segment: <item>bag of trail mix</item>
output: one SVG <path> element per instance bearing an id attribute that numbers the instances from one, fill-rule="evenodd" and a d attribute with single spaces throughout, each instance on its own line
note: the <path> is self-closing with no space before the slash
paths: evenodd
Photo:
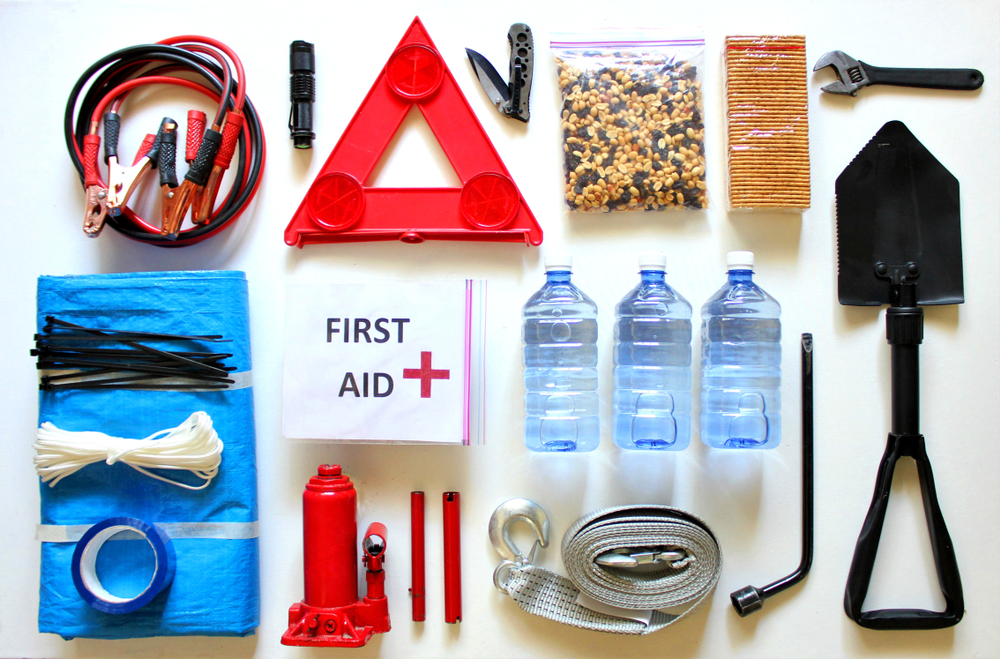
<path id="1" fill-rule="evenodd" d="M 704 38 L 675 38 L 659 30 L 626 31 L 609 29 L 590 33 L 554 33 L 550 45 L 555 57 L 562 99 L 561 108 L 565 178 L 564 196 L 569 210 L 595 212 L 707 208 L 702 90 L 699 72 L 703 60 Z"/>

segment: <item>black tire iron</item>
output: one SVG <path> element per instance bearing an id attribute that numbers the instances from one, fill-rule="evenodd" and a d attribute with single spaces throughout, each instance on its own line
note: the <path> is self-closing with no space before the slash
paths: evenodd
<path id="1" fill-rule="evenodd" d="M 803 580 L 811 568 L 813 555 L 814 521 L 813 399 L 813 334 L 803 333 L 801 337 L 802 452 L 802 551 L 800 563 L 796 570 L 790 574 L 761 588 L 747 586 L 729 594 L 734 608 L 740 617 L 745 617 L 761 609 L 765 599 L 785 590 Z"/>
<path id="2" fill-rule="evenodd" d="M 937 498 L 931 466 L 919 428 L 919 348 L 923 338 L 923 305 L 964 303 L 959 194 L 958 180 L 924 147 L 900 121 L 886 123 L 836 180 L 840 304 L 870 306 L 890 305 L 886 317 L 886 338 L 891 347 L 892 426 L 877 476 L 873 499 L 857 542 L 847 582 L 844 604 L 847 615 L 862 627 L 874 629 L 937 629 L 956 625 L 964 615 L 963 590 L 954 550 Z M 862 610 L 876 558 L 896 463 L 904 455 L 916 461 L 925 514 L 939 583 L 946 605 L 944 610 L 902 609 Z"/>

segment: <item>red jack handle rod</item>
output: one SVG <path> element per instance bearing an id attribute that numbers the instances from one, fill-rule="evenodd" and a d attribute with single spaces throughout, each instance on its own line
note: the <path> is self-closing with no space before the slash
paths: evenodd
<path id="1" fill-rule="evenodd" d="M 425 556 L 424 491 L 413 491 L 411 495 L 411 564 L 412 584 L 410 590 L 412 602 L 412 620 L 416 622 L 423 622 L 425 618 L 426 603 L 425 594 Z"/>
<path id="2" fill-rule="evenodd" d="M 461 587 L 460 494 L 456 492 L 444 492 L 443 497 L 444 560 L 445 614 L 445 623 L 456 623 L 461 622 L 462 596 Z"/>

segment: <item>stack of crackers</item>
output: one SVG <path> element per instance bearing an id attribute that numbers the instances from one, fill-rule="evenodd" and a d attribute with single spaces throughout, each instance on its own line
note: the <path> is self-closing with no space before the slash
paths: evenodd
<path id="1" fill-rule="evenodd" d="M 801 211 L 810 206 L 810 177 L 805 36 L 768 36 L 731 36 L 726 38 L 724 55 L 726 80 L 729 184 L 729 204 L 732 209 L 781 209 Z"/>

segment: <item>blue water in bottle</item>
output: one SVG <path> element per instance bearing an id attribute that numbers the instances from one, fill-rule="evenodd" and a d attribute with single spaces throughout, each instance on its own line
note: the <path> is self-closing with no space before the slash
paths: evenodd
<path id="1" fill-rule="evenodd" d="M 690 443 L 691 410 L 691 366 L 692 308 L 688 301 L 665 282 L 665 256 L 661 253 L 642 254 L 639 261 L 641 282 L 616 306 L 613 435 L 616 445 L 623 449 L 682 450 Z"/>
<path id="2" fill-rule="evenodd" d="M 780 304 L 753 281 L 753 254 L 749 252 L 731 252 L 727 255 L 728 281 L 702 308 L 702 355 L 701 436 L 704 443 L 715 448 L 775 448 L 780 442 L 780 407 L 781 353 Z"/>
<path id="3" fill-rule="evenodd" d="M 533 451 L 591 451 L 598 447 L 600 436 L 598 394 L 597 305 L 571 282 L 572 259 L 569 255 L 554 253 L 546 256 L 546 284 L 524 304 L 522 313 L 523 321 L 525 404 L 524 442 Z"/>

